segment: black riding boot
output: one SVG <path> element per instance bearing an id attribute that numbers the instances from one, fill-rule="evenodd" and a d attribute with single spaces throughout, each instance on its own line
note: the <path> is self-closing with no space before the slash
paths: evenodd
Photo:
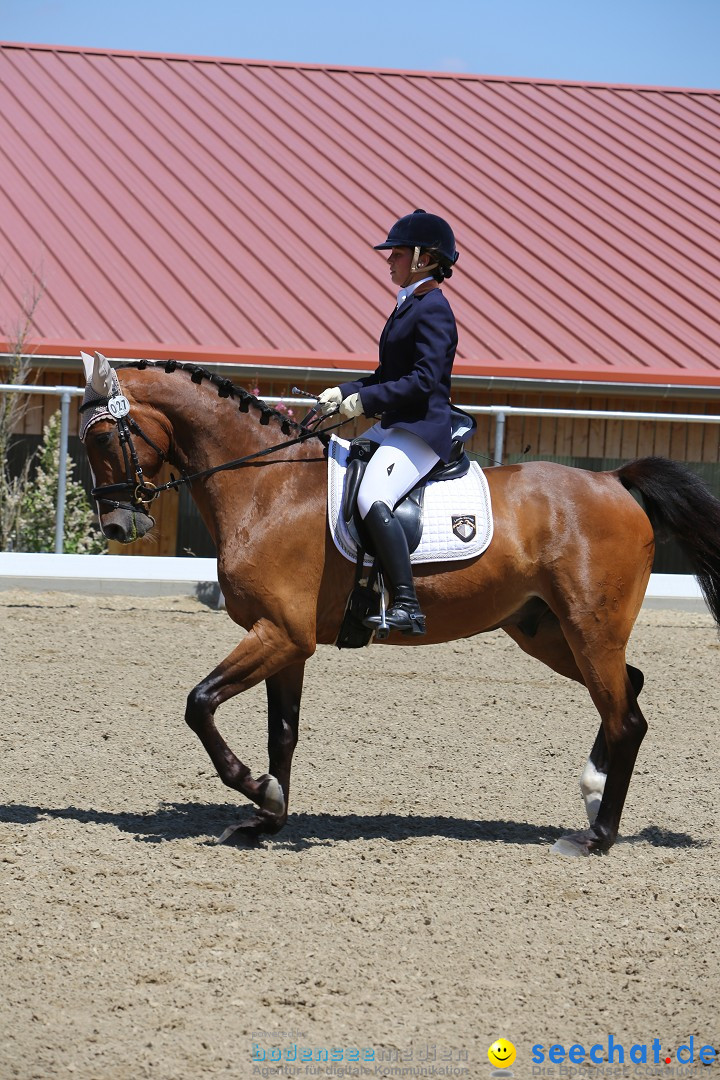
<path id="1" fill-rule="evenodd" d="M 425 634 L 425 618 L 420 609 L 415 591 L 407 541 L 402 526 L 384 502 L 376 501 L 370 509 L 363 522 L 371 539 L 382 569 L 388 580 L 392 590 L 392 602 L 385 616 L 387 625 L 402 632 L 420 635 Z M 380 616 L 370 616 L 363 621 L 366 626 L 376 628 L 380 623 Z"/>

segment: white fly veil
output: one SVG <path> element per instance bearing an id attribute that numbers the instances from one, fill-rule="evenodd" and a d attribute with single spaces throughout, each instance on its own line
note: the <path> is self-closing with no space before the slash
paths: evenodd
<path id="1" fill-rule="evenodd" d="M 86 387 L 82 405 L 80 429 L 80 437 L 83 441 L 90 427 L 101 420 L 114 418 L 108 407 L 108 399 L 121 395 L 120 385 L 117 374 L 103 354 L 96 351 L 93 358 L 85 352 L 81 353 L 86 379 Z"/>

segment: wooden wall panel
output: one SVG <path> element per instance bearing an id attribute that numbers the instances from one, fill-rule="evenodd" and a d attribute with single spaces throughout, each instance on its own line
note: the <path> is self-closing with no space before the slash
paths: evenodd
<path id="1" fill-rule="evenodd" d="M 655 429 L 657 425 L 651 421 L 642 421 L 638 423 L 637 457 L 652 456 L 655 452 Z M 647 410 L 643 407 L 640 411 L 653 411 Z"/>
<path id="2" fill-rule="evenodd" d="M 620 421 L 620 437 L 619 452 L 616 456 L 630 461 L 638 456 L 638 446 L 639 424 L 634 421 Z M 639 411 L 637 399 L 629 399 L 619 398 L 615 407 L 618 411 L 631 412 Z"/>
<path id="3" fill-rule="evenodd" d="M 522 434 L 519 447 L 519 454 L 531 457 L 537 455 L 542 439 L 543 417 L 529 416 L 521 417 L 513 416 L 508 423 L 513 427 L 517 425 Z M 531 408 L 541 408 L 543 403 L 541 394 L 525 394 L 512 404 Z"/>
<path id="4" fill-rule="evenodd" d="M 703 460 L 703 430 L 706 425 L 691 423 L 687 423 L 686 453 L 685 460 L 698 462 Z M 713 429 L 707 426 L 708 433 L 711 433 Z M 688 412 L 695 412 L 695 409 L 688 409 Z"/>
<path id="5" fill-rule="evenodd" d="M 680 422 L 667 425 L 669 429 L 670 448 L 669 453 L 670 457 L 677 460 L 687 460 L 687 448 L 688 424 Z M 685 407 L 676 403 L 672 403 L 669 410 L 675 412 L 686 412 Z"/>
<path id="6" fill-rule="evenodd" d="M 514 460 L 522 455 L 527 441 L 525 437 L 525 429 L 530 418 L 515 416 L 507 413 L 505 419 L 503 460 Z M 489 453 L 493 456 L 495 448 L 495 432 L 497 421 L 497 416 L 488 416 L 486 420 L 489 429 L 488 433 Z"/>
<path id="7" fill-rule="evenodd" d="M 610 458 L 621 457 L 622 429 L 622 421 L 615 419 L 609 419 L 605 425 L 605 451 L 604 456 Z M 610 409 L 618 408 L 613 399 L 610 400 Z"/>
<path id="8" fill-rule="evenodd" d="M 659 456 L 670 457 L 670 425 L 664 422 L 655 424 L 654 448 L 653 453 Z M 647 411 L 654 411 L 671 412 L 671 402 L 664 401 L 662 409 L 648 408 Z"/>
<path id="9" fill-rule="evenodd" d="M 588 457 L 595 458 L 601 458 L 607 456 L 606 445 L 607 426 L 606 422 L 598 418 L 593 418 L 589 423 L 588 446 Z M 588 407 L 594 410 L 604 410 L 611 407 L 607 398 L 587 398 L 590 403 Z"/>
<path id="10" fill-rule="evenodd" d="M 700 460 L 704 462 L 720 462 L 720 425 L 702 425 L 702 455 Z"/>
<path id="11" fill-rule="evenodd" d="M 575 457 L 590 457 L 589 448 L 591 419 L 577 419 L 572 424 L 571 456 Z M 585 396 L 575 399 L 574 407 L 581 409 L 589 409 L 593 407 L 590 398 Z"/>
<path id="12" fill-rule="evenodd" d="M 548 418 L 548 425 L 554 425 L 554 443 L 553 456 L 562 457 L 572 457 L 573 431 L 577 421 L 573 419 L 564 417 L 557 418 Z M 553 394 L 551 398 L 551 407 L 560 408 L 567 408 L 567 403 L 561 395 Z"/>

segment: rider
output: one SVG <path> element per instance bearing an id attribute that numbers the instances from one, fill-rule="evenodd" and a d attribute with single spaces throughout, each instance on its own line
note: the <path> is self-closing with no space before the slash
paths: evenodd
<path id="1" fill-rule="evenodd" d="M 448 461 L 451 451 L 450 379 L 457 343 L 457 326 L 450 306 L 439 286 L 450 275 L 458 258 L 453 231 L 445 219 L 418 209 L 394 223 L 385 242 L 375 246 L 375 250 L 389 250 L 390 280 L 399 288 L 396 306 L 382 332 L 379 345 L 379 366 L 371 375 L 324 390 L 318 399 L 326 414 L 337 408 L 346 417 L 381 417 L 363 436 L 381 444 L 369 461 L 357 496 L 358 508 L 385 575 L 392 588 L 392 603 L 385 616 L 388 625 L 405 633 L 425 634 L 425 620 L 416 597 L 407 541 L 401 525 L 392 512 L 397 504 L 439 460 Z M 373 615 L 365 623 L 377 627 L 381 617 Z"/>

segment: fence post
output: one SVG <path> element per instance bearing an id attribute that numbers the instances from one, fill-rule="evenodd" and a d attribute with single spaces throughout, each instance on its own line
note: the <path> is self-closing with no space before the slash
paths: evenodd
<path id="1" fill-rule="evenodd" d="M 504 440 L 505 431 L 506 414 L 503 412 L 498 412 L 495 416 L 495 433 L 494 456 L 494 464 L 499 465 L 503 463 Z"/>
<path id="2" fill-rule="evenodd" d="M 55 554 L 62 554 L 64 549 L 64 534 L 65 506 L 67 479 L 67 465 L 69 422 L 69 412 L 71 397 L 70 392 L 62 392 L 61 397 L 61 418 L 59 446 L 58 488 L 56 514 L 55 547 Z"/>

